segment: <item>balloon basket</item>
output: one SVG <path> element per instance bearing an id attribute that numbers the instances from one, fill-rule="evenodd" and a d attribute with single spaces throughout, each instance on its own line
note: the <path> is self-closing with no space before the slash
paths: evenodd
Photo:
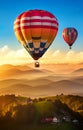
<path id="1" fill-rule="evenodd" d="M 69 45 L 69 49 L 72 49 L 71 45 L 70 47 Z"/>
<path id="2" fill-rule="evenodd" d="M 38 61 L 35 62 L 35 67 L 40 67 L 40 65 Z"/>

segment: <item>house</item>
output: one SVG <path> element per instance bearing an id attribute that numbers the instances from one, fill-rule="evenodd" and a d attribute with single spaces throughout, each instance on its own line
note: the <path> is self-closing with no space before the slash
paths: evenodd
<path id="1" fill-rule="evenodd" d="M 43 119 L 42 118 L 41 123 L 51 123 L 53 119 L 52 117 L 47 117 Z"/>
<path id="2" fill-rule="evenodd" d="M 59 118 L 55 117 L 47 117 L 43 119 L 42 118 L 41 123 L 49 123 L 54 124 L 59 123 L 57 124 L 61 123 L 61 120 Z"/>
<path id="3" fill-rule="evenodd" d="M 54 117 L 53 116 L 52 123 L 59 123 L 60 121 L 58 118 Z"/>
<path id="4" fill-rule="evenodd" d="M 71 122 L 71 120 L 69 116 L 65 116 L 64 115 L 63 120 L 67 122 Z"/>
<path id="5" fill-rule="evenodd" d="M 79 121 L 76 119 L 75 119 L 71 121 L 73 122 L 71 123 L 75 124 L 79 124 Z"/>

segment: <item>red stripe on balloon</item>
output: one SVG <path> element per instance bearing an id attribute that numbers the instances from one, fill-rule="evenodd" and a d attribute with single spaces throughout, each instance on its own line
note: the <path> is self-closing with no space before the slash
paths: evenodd
<path id="1" fill-rule="evenodd" d="M 24 26 L 20 28 L 20 27 L 14 29 L 14 31 L 17 31 L 21 29 L 25 29 L 36 28 L 45 28 L 50 29 L 48 28 L 53 29 L 54 29 L 58 30 L 59 29 L 53 26 L 41 26 L 37 25 L 39 26 L 35 25 L 37 26 Z"/>

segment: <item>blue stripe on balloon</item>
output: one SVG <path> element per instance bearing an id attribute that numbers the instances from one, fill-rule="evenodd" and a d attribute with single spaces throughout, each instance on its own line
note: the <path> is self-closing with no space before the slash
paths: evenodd
<path id="1" fill-rule="evenodd" d="M 40 43 L 40 47 L 39 48 L 34 48 L 34 43 L 28 43 L 28 45 L 25 46 L 26 49 L 33 58 L 37 59 L 43 56 L 42 56 L 45 53 L 48 48 L 44 48 L 46 44 L 45 42 L 42 42 Z M 31 51 L 30 48 L 32 49 L 33 47 L 34 51 Z M 39 51 L 37 54 L 35 51 Z M 44 49 L 41 51 L 40 48 Z M 40 51 L 39 50 L 40 50 Z"/>
<path id="2" fill-rule="evenodd" d="M 40 49 L 38 48 L 34 48 L 35 51 L 38 51 Z"/>
<path id="3" fill-rule="evenodd" d="M 34 48 L 33 43 L 28 43 L 29 48 Z"/>
<path id="4" fill-rule="evenodd" d="M 40 48 L 44 48 L 46 44 L 46 42 L 40 42 Z"/>

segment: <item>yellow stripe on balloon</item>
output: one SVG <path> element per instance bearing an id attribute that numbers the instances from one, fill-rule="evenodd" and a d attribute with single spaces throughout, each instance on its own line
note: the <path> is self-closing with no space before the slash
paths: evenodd
<path id="1" fill-rule="evenodd" d="M 27 43 L 32 42 L 32 40 L 30 28 L 26 29 L 21 29 L 23 36 L 26 42 Z"/>
<path id="2" fill-rule="evenodd" d="M 49 29 L 47 28 L 43 28 L 41 34 L 41 38 L 46 42 L 48 39 L 50 35 L 50 27 Z"/>
<path id="3" fill-rule="evenodd" d="M 39 49 L 41 37 L 41 28 L 31 28 L 31 32 L 32 42 L 34 43 L 34 47 L 38 47 Z M 39 40 L 39 38 L 40 38 L 40 39 Z M 38 44 L 39 44 L 39 45 L 38 46 Z"/>
<path id="4" fill-rule="evenodd" d="M 18 40 L 22 45 L 27 43 L 25 42 L 27 41 L 25 41 L 23 36 L 21 32 L 22 31 L 15 31 L 15 34 Z"/>
<path id="5" fill-rule="evenodd" d="M 47 41 L 48 43 L 52 43 L 57 34 L 57 30 L 51 29 L 50 31 L 50 35 L 48 40 Z"/>

